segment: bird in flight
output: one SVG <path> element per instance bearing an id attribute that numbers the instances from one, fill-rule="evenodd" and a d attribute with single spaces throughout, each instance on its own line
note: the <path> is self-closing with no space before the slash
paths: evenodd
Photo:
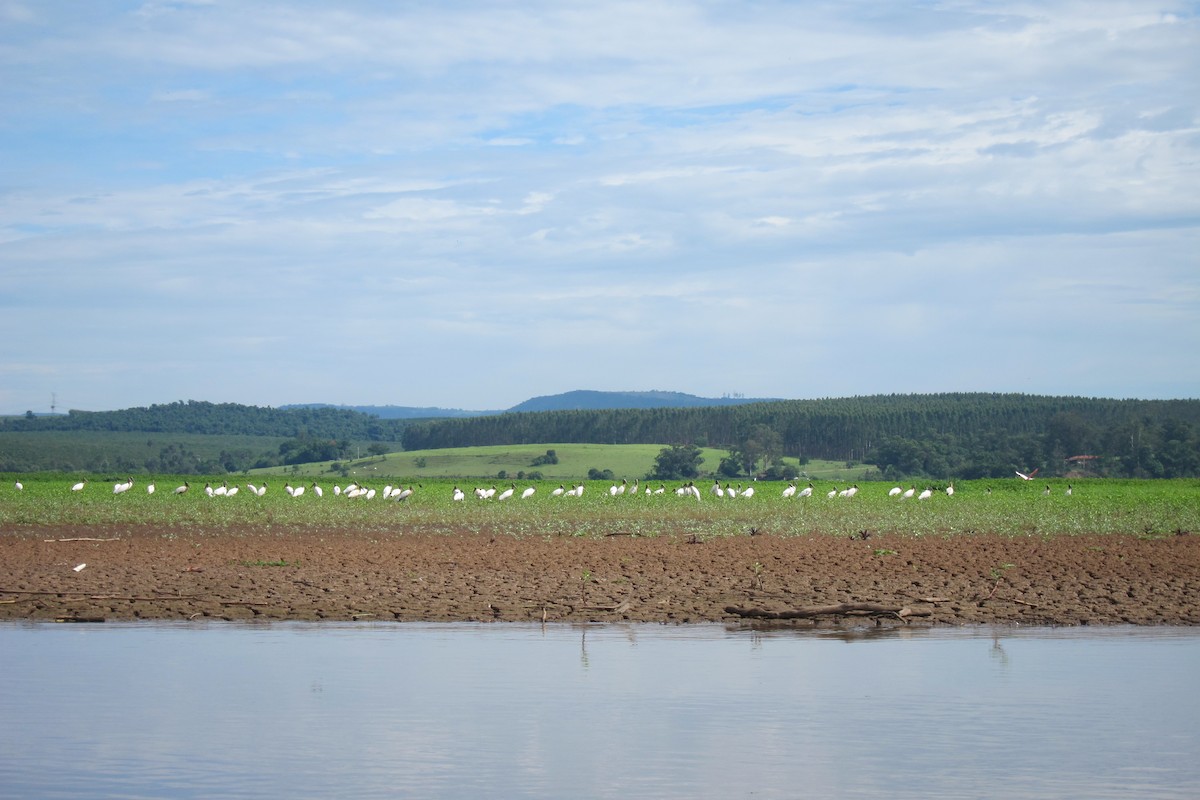
<path id="1" fill-rule="evenodd" d="M 1027 474 L 1016 470 L 1016 475 L 1022 479 L 1028 481 L 1033 480 L 1040 468 L 1036 468 Z"/>

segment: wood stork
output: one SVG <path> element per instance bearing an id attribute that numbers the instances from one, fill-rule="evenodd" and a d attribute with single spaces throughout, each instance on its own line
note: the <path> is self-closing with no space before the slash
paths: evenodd
<path id="1" fill-rule="evenodd" d="M 839 490 L 835 487 L 827 493 L 827 498 L 831 499 L 835 498 L 838 494 Z"/>
<path id="2" fill-rule="evenodd" d="M 147 494 L 154 494 L 156 490 L 156 484 L 152 481 L 147 485 L 146 490 Z"/>
<path id="3" fill-rule="evenodd" d="M 226 496 L 229 497 L 233 497 L 237 495 L 239 491 L 239 487 L 234 486 L 227 489 Z"/>
<path id="4" fill-rule="evenodd" d="M 910 485 L 909 489 L 904 491 L 901 496 L 901 499 L 910 499 L 914 496 L 915 492 L 915 486 Z"/>
<path id="5" fill-rule="evenodd" d="M 264 496 L 267 491 L 267 483 L 265 482 L 256 490 L 255 494 L 260 497 Z"/>
<path id="6" fill-rule="evenodd" d="M 209 497 L 214 497 L 214 490 L 210 482 L 206 482 L 204 490 L 206 495 Z"/>
<path id="7" fill-rule="evenodd" d="M 627 487 L 627 481 L 623 478 L 620 484 L 614 484 L 611 486 L 609 491 L 611 496 L 619 496 L 625 494 Z"/>
<path id="8" fill-rule="evenodd" d="M 845 491 L 847 492 L 846 497 L 850 498 L 854 497 L 858 492 L 858 488 L 856 484 L 855 484 Z"/>
<path id="9" fill-rule="evenodd" d="M 727 482 L 725 489 L 725 497 L 730 498 L 736 497 L 738 491 L 732 487 Z M 739 490 L 741 485 L 739 484 Z"/>
<path id="10" fill-rule="evenodd" d="M 190 484 L 186 481 L 183 485 L 176 487 L 173 491 L 173 495 L 180 495 L 188 492 L 190 488 Z"/>
<path id="11" fill-rule="evenodd" d="M 535 487 L 529 487 L 524 489 L 520 496 L 522 500 L 532 497 L 535 493 Z"/>
<path id="12" fill-rule="evenodd" d="M 750 486 L 745 489 L 739 493 L 739 496 L 745 498 L 752 498 L 755 492 L 754 486 Z"/>
<path id="13" fill-rule="evenodd" d="M 394 501 L 401 502 L 406 500 L 413 495 L 414 491 L 413 487 L 403 488 L 397 486 L 393 494 Z"/>
<path id="14" fill-rule="evenodd" d="M 371 500 L 375 497 L 377 493 L 374 488 L 367 488 L 361 496 L 367 500 Z M 303 487 L 298 488 L 298 493 L 303 494 Z"/>
<path id="15" fill-rule="evenodd" d="M 246 487 L 252 494 L 257 495 L 258 490 L 254 483 L 246 483 Z"/>
<path id="16" fill-rule="evenodd" d="M 465 500 L 465 494 L 459 487 L 455 486 L 453 489 L 452 500 L 457 502 Z"/>
<path id="17" fill-rule="evenodd" d="M 812 483 L 809 483 L 807 487 L 799 492 L 798 497 L 805 498 L 809 497 L 813 494 L 814 488 Z"/>
<path id="18" fill-rule="evenodd" d="M 790 483 L 782 492 L 782 498 L 788 498 L 793 497 L 796 493 L 797 489 L 795 483 Z"/>
<path id="19" fill-rule="evenodd" d="M 120 494 L 128 491 L 133 485 L 133 480 L 131 476 L 125 481 L 114 485 L 113 492 L 115 494 Z"/>
<path id="20" fill-rule="evenodd" d="M 894 486 L 888 493 L 888 497 L 894 497 L 900 495 L 904 490 L 899 486 Z"/>
<path id="21" fill-rule="evenodd" d="M 14 485 L 15 489 L 18 491 L 23 491 L 24 487 L 22 483 L 20 481 L 16 481 Z"/>
<path id="22" fill-rule="evenodd" d="M 82 491 L 87 483 L 86 479 L 76 483 L 71 487 L 71 491 L 76 492 Z"/>
<path id="23" fill-rule="evenodd" d="M 1049 484 L 1047 484 L 1043 492 L 1044 497 L 1045 496 L 1050 496 L 1051 492 L 1051 488 L 1050 488 Z"/>
<path id="24" fill-rule="evenodd" d="M 513 496 L 515 489 L 515 483 L 509 488 L 502 491 L 496 499 L 500 501 L 506 500 Z"/>
<path id="25" fill-rule="evenodd" d="M 228 491 L 228 487 L 227 482 L 223 482 L 221 486 L 213 488 L 213 494 L 217 496 L 225 496 Z"/>
<path id="26" fill-rule="evenodd" d="M 656 495 L 660 495 L 664 494 L 666 490 L 664 485 L 660 484 L 660 486 L 652 492 Z M 649 493 L 649 486 L 647 490 Z"/>
<path id="27" fill-rule="evenodd" d="M 1036 475 L 1040 468 L 1036 468 L 1027 474 L 1023 473 L 1020 471 L 1016 471 L 1016 475 L 1022 479 L 1026 481 L 1032 481 Z"/>
<path id="28" fill-rule="evenodd" d="M 955 491 L 952 481 L 945 489 L 945 493 L 949 496 L 953 496 Z"/>
<path id="29" fill-rule="evenodd" d="M 1065 495 L 1070 497 L 1073 493 L 1073 489 L 1070 483 L 1065 491 Z"/>
<path id="30" fill-rule="evenodd" d="M 710 493 L 718 497 L 722 497 L 724 493 L 718 481 L 714 481 L 713 485 L 710 488 Z"/>
<path id="31" fill-rule="evenodd" d="M 318 498 L 323 497 L 323 489 L 314 482 L 310 485 L 314 493 Z"/>
<path id="32" fill-rule="evenodd" d="M 918 500 L 927 500 L 932 497 L 933 492 L 931 488 L 927 488 L 922 491 L 918 497 Z"/>
<path id="33" fill-rule="evenodd" d="M 557 497 L 561 496 L 566 492 L 564 485 L 560 484 L 560 486 L 553 490 L 552 489 L 551 495 Z"/>

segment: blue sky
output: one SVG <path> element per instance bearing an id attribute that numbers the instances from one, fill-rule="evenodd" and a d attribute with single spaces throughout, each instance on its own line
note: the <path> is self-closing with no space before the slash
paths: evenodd
<path id="1" fill-rule="evenodd" d="M 322 402 L 492 409 L 571 389 L 682 391 L 699 395 L 807 398 L 895 392 L 990 391 L 1152 398 L 1200 397 L 1200 5 L 1193 2 L 448 2 L 0 2 L 0 414 L 72 408 L 98 410 L 191 399 L 264 405 Z"/>

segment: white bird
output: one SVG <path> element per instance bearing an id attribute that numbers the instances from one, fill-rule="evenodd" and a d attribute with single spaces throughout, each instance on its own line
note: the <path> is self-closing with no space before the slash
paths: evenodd
<path id="1" fill-rule="evenodd" d="M 187 492 L 190 488 L 190 484 L 186 481 L 183 485 L 176 487 L 173 491 L 173 495 L 180 495 Z"/>
<path id="2" fill-rule="evenodd" d="M 79 482 L 78 482 L 71 487 L 71 491 L 77 492 L 83 490 L 88 480 L 85 479 Z"/>
<path id="3" fill-rule="evenodd" d="M 290 496 L 294 496 L 295 489 L 291 486 L 290 482 L 285 483 L 285 490 Z"/>
<path id="4" fill-rule="evenodd" d="M 1068 485 L 1067 489 L 1065 491 L 1065 495 L 1070 496 L 1073 494 L 1073 489 L 1071 485 Z"/>
<path id="5" fill-rule="evenodd" d="M 23 491 L 24 487 L 22 483 L 20 481 L 16 481 L 14 485 L 16 490 L 19 491 Z"/>
<path id="6" fill-rule="evenodd" d="M 813 485 L 810 482 L 805 489 L 801 490 L 798 496 L 802 498 L 810 497 L 813 493 L 814 489 Z"/>
<path id="7" fill-rule="evenodd" d="M 377 492 L 374 488 L 368 488 L 361 496 L 367 500 L 371 500 L 375 497 Z M 298 493 L 303 493 L 303 487 L 298 488 Z"/>
<path id="8" fill-rule="evenodd" d="M 609 491 L 611 496 L 616 496 L 623 495 L 626 491 L 627 487 L 627 483 L 624 478 L 619 485 L 615 484 L 611 486 Z"/>
<path id="9" fill-rule="evenodd" d="M 257 495 L 258 491 L 256 486 L 252 483 L 247 483 L 246 488 L 253 494 Z"/>
<path id="10" fill-rule="evenodd" d="M 894 486 L 888 493 L 888 497 L 893 497 L 901 494 L 903 490 L 900 486 Z"/>
<path id="11" fill-rule="evenodd" d="M 847 492 L 846 497 L 850 498 L 854 497 L 858 491 L 858 486 L 855 484 L 845 491 Z"/>
<path id="12" fill-rule="evenodd" d="M 794 483 L 790 483 L 782 492 L 782 498 L 790 498 L 796 494 L 797 489 Z"/>
<path id="13" fill-rule="evenodd" d="M 115 494 L 120 494 L 129 490 L 133 485 L 133 480 L 131 476 L 125 481 L 114 485 L 113 492 Z"/>
<path id="14" fill-rule="evenodd" d="M 831 499 L 836 497 L 838 495 L 838 491 L 835 486 L 832 490 L 827 493 L 827 498 Z"/>
<path id="15" fill-rule="evenodd" d="M 497 499 L 501 501 L 505 500 L 509 498 L 514 495 L 515 489 L 515 483 L 510 488 L 505 490 L 500 493 Z"/>
<path id="16" fill-rule="evenodd" d="M 522 491 L 521 499 L 527 499 L 531 497 L 535 494 L 535 487 L 529 487 Z"/>
<path id="17" fill-rule="evenodd" d="M 455 486 L 453 489 L 452 500 L 457 502 L 465 499 L 465 494 L 459 487 Z"/>
<path id="18" fill-rule="evenodd" d="M 314 493 L 318 498 L 323 497 L 323 489 L 318 485 L 315 482 L 311 484 L 311 489 L 312 487 Z"/>
<path id="19" fill-rule="evenodd" d="M 931 488 L 926 488 L 918 497 L 919 500 L 926 500 L 932 497 L 933 492 Z"/>
<path id="20" fill-rule="evenodd" d="M 636 495 L 639 489 L 639 484 L 637 480 L 635 480 L 630 490 L 630 493 Z"/>
<path id="21" fill-rule="evenodd" d="M 949 496 L 954 496 L 954 488 L 953 483 L 950 483 L 945 490 L 945 493 Z"/>
<path id="22" fill-rule="evenodd" d="M 727 498 L 732 498 L 736 496 L 737 490 L 733 489 L 727 482 L 725 489 L 725 494 Z M 740 489 L 740 483 L 739 486 Z"/>
<path id="23" fill-rule="evenodd" d="M 342 487 L 335 484 L 333 491 L 335 496 L 340 496 L 342 493 Z"/>
<path id="24" fill-rule="evenodd" d="M 664 485 L 660 484 L 660 486 L 652 492 L 656 495 L 664 494 L 666 490 Z M 648 486 L 647 491 L 648 492 L 650 491 Z"/>
<path id="25" fill-rule="evenodd" d="M 901 496 L 902 499 L 909 499 L 913 497 L 915 493 L 915 486 L 910 486 L 909 490 L 905 490 Z"/>
<path id="26" fill-rule="evenodd" d="M 214 490 L 210 483 L 206 482 L 204 490 L 208 497 L 214 497 Z"/>
<path id="27" fill-rule="evenodd" d="M 698 487 L 693 483 L 689 481 L 688 486 L 689 492 L 693 497 L 699 501 L 703 498 Z"/>
<path id="28" fill-rule="evenodd" d="M 400 502 L 406 500 L 413 495 L 414 491 L 412 487 L 402 489 L 401 487 L 397 486 L 393 493 L 393 498 L 396 502 Z"/>
<path id="29" fill-rule="evenodd" d="M 1049 485 L 1048 483 L 1043 493 L 1044 496 L 1049 496 L 1051 493 L 1051 489 Z"/>
<path id="30" fill-rule="evenodd" d="M 267 484 L 265 481 L 257 490 L 255 493 L 258 497 L 264 496 L 267 490 Z"/>
<path id="31" fill-rule="evenodd" d="M 229 497 L 233 497 L 237 495 L 239 491 L 238 487 L 234 486 L 227 489 L 226 496 Z"/>
<path id="32" fill-rule="evenodd" d="M 710 493 L 714 495 L 719 497 L 723 496 L 723 490 L 718 482 L 716 480 L 710 488 Z"/>
<path id="33" fill-rule="evenodd" d="M 739 496 L 746 498 L 752 498 L 755 492 L 755 488 L 751 486 L 740 492 Z"/>
<path id="34" fill-rule="evenodd" d="M 555 489 L 551 492 L 551 495 L 556 497 L 561 496 L 566 492 L 565 488 L 561 483 L 560 486 Z"/>
<path id="35" fill-rule="evenodd" d="M 1026 474 L 1016 470 L 1016 475 L 1025 481 L 1029 481 L 1033 480 L 1040 468 L 1036 468 L 1030 472 L 1031 473 Z"/>
<path id="36" fill-rule="evenodd" d="M 843 489 L 838 492 L 838 497 L 842 498 L 846 498 L 852 496 L 851 490 L 848 486 L 847 488 Z"/>

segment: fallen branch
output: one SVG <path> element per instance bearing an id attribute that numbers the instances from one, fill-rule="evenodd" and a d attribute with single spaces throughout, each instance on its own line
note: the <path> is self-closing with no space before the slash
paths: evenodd
<path id="1" fill-rule="evenodd" d="M 913 609 L 899 606 L 889 606 L 873 603 L 844 603 L 835 605 L 810 607 L 781 611 L 770 611 L 759 608 L 746 608 L 731 606 L 724 608 L 727 613 L 746 618 L 773 619 L 796 619 L 829 616 L 859 614 L 878 615 L 895 615 L 902 619 L 912 616 L 931 616 L 933 611 Z"/>
<path id="2" fill-rule="evenodd" d="M 52 543 L 53 542 L 77 542 L 82 541 L 103 542 L 116 541 L 120 540 L 120 537 L 105 538 L 85 537 L 73 537 L 71 538 L 46 539 L 42 542 Z"/>

